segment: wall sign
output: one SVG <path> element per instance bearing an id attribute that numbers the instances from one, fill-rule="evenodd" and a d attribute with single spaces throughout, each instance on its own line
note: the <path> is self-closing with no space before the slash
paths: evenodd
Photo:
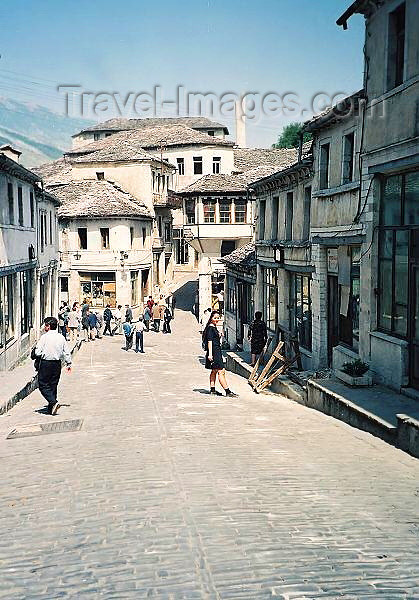
<path id="1" fill-rule="evenodd" d="M 338 252 L 337 248 L 331 248 L 327 250 L 327 268 L 328 272 L 334 274 L 338 274 Z"/>

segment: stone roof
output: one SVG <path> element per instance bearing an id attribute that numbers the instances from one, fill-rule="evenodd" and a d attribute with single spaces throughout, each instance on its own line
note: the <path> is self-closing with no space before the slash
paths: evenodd
<path id="1" fill-rule="evenodd" d="M 217 129 L 222 128 L 227 136 L 229 132 L 228 128 L 222 124 L 211 120 L 205 117 L 161 117 L 137 119 L 115 118 L 92 126 L 82 130 L 73 136 L 74 137 L 84 132 L 95 131 L 122 131 L 142 128 L 147 127 L 180 125 L 184 125 L 193 129 Z"/>
<path id="2" fill-rule="evenodd" d="M 248 185 L 261 178 L 270 175 L 276 171 L 275 167 L 262 165 L 249 170 L 244 173 L 227 175 L 228 174 L 206 175 L 182 189 L 179 194 L 191 194 L 210 193 L 214 194 L 237 193 L 246 193 Z"/>
<path id="3" fill-rule="evenodd" d="M 136 199 L 116 184 L 106 180 L 83 180 L 51 185 L 48 189 L 61 201 L 62 205 L 58 211 L 58 217 L 63 218 L 95 218 L 100 217 L 104 218 L 119 217 L 151 217 L 151 213 L 143 203 Z"/>
<path id="4" fill-rule="evenodd" d="M 348 118 L 354 117 L 359 115 L 359 103 L 361 99 L 365 98 L 365 91 L 362 89 L 352 95 L 347 97 L 308 120 L 304 124 L 304 131 L 313 132 L 322 128 L 344 120 Z"/>
<path id="5" fill-rule="evenodd" d="M 137 161 L 149 161 L 158 162 L 174 168 L 175 170 L 175 166 L 166 161 L 162 161 L 157 157 L 149 153 L 144 150 L 130 138 L 117 140 L 117 143 L 104 146 L 96 151 L 81 155 L 69 157 L 73 163 L 100 162 Z M 132 131 L 128 133 L 132 135 Z"/>
<path id="6" fill-rule="evenodd" d="M 93 158 L 87 160 L 86 156 L 103 150 L 102 156 L 108 156 L 107 160 L 125 160 L 121 157 L 125 151 L 129 160 L 136 152 L 139 156 L 143 152 L 146 159 L 146 149 L 164 149 L 170 146 L 176 147 L 181 146 L 199 145 L 203 146 L 212 145 L 230 147 L 234 146 L 234 142 L 211 136 L 183 125 L 177 125 L 169 127 L 153 126 L 135 130 L 123 131 L 76 149 L 69 150 L 65 155 L 79 162 L 92 162 Z M 152 157 L 154 161 L 157 157 Z"/>
<path id="7" fill-rule="evenodd" d="M 45 163 L 32 169 L 47 185 L 66 183 L 72 180 L 71 171 L 72 173 L 71 163 L 63 157 L 59 159 L 48 163 Z"/>
<path id="8" fill-rule="evenodd" d="M 228 254 L 219 260 L 228 267 L 235 269 L 241 270 L 245 270 L 254 269 L 256 265 L 255 242 L 251 242 L 241 247 Z"/>
<path id="9" fill-rule="evenodd" d="M 281 149 L 271 148 L 267 149 L 263 148 L 234 148 L 234 171 L 239 173 L 244 172 L 259 166 L 272 166 L 279 170 L 283 169 L 297 161 L 298 157 L 298 149 Z"/>

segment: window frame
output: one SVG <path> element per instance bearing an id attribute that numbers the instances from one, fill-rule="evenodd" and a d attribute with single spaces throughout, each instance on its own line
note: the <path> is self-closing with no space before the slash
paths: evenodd
<path id="1" fill-rule="evenodd" d="M 329 189 L 330 185 L 330 159 L 331 141 L 324 141 L 320 143 L 319 162 L 319 189 L 324 190 Z M 325 152 L 327 147 L 327 161 L 324 160 Z"/>
<path id="2" fill-rule="evenodd" d="M 193 159 L 193 174 L 196 175 L 202 175 L 203 173 L 203 157 L 201 156 L 194 156 Z"/>
<path id="3" fill-rule="evenodd" d="M 23 194 L 23 190 L 22 186 L 18 185 L 17 189 L 18 211 L 18 224 L 20 227 L 24 227 L 24 213 Z"/>
<path id="4" fill-rule="evenodd" d="M 209 198 L 203 198 L 202 202 L 203 210 L 204 223 L 208 224 L 209 223 L 216 223 L 216 199 L 207 197 Z"/>
<path id="5" fill-rule="evenodd" d="M 10 225 L 14 225 L 15 223 L 14 196 L 14 187 L 12 182 L 8 182 L 7 186 L 8 200 L 8 221 Z"/>
<path id="6" fill-rule="evenodd" d="M 79 227 L 78 229 L 77 227 L 78 238 L 78 242 L 79 250 L 87 250 L 88 248 L 88 231 L 87 227 Z M 85 232 L 85 244 L 81 243 L 83 242 L 81 235 L 80 236 L 81 231 Z"/>
<path id="7" fill-rule="evenodd" d="M 355 130 L 353 130 L 343 135 L 342 140 L 342 170 L 341 181 L 343 185 L 350 183 L 354 181 L 355 169 Z M 348 152 L 348 145 L 351 150 L 351 152 Z M 350 139 L 352 141 L 350 144 Z"/>
<path id="8" fill-rule="evenodd" d="M 185 162 L 184 158 L 180 157 L 176 159 L 177 163 L 178 174 L 181 175 L 185 175 Z"/>
<path id="9" fill-rule="evenodd" d="M 292 272 L 290 276 L 289 320 L 290 324 L 290 330 L 297 338 L 301 347 L 308 351 L 312 352 L 312 298 L 311 289 L 312 279 L 310 275 L 303 273 Z M 304 307 L 307 306 L 309 314 L 308 320 L 309 324 L 309 328 L 304 327 Z M 306 297 L 304 292 L 304 280 L 307 280 L 307 289 L 308 293 Z M 299 314 L 299 307 L 301 310 L 301 320 L 302 326 L 300 327 L 298 322 Z M 300 288 L 298 291 L 298 282 L 300 282 Z M 306 330 L 308 334 L 306 338 Z"/>
<path id="10" fill-rule="evenodd" d="M 213 174 L 220 174 L 221 172 L 221 157 L 213 157 L 213 161 L 212 168 Z"/>

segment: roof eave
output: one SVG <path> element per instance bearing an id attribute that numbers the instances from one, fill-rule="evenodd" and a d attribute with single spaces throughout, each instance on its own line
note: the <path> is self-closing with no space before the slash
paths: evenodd
<path id="1" fill-rule="evenodd" d="M 355 0 L 341 16 L 337 19 L 336 23 L 338 26 L 342 26 L 345 31 L 348 27 L 347 22 L 355 13 L 360 12 L 361 7 L 366 4 L 366 0 Z"/>

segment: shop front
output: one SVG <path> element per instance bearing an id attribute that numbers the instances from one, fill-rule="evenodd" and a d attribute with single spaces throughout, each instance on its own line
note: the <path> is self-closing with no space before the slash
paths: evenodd
<path id="1" fill-rule="evenodd" d="M 79 272 L 80 284 L 80 292 L 82 300 L 87 300 L 93 307 L 105 307 L 108 303 L 112 308 L 116 307 L 116 281 L 115 272 L 91 272 Z"/>

